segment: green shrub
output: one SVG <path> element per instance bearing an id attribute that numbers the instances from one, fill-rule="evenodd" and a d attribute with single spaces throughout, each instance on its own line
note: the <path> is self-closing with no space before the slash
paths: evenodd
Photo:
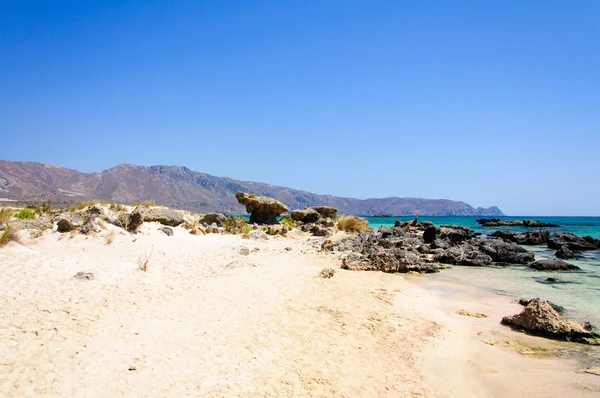
<path id="1" fill-rule="evenodd" d="M 279 220 L 280 224 L 287 225 L 290 230 L 291 230 L 295 227 L 295 223 L 294 222 L 289 214 L 288 214 L 286 215 L 285 215 Z"/>
<path id="2" fill-rule="evenodd" d="M 339 230 L 349 232 L 364 232 L 369 230 L 368 223 L 366 219 L 360 217 L 354 216 L 340 216 L 337 221 L 336 225 Z"/>
<path id="3" fill-rule="evenodd" d="M 229 233 L 236 234 L 244 234 L 249 233 L 252 229 L 245 218 L 241 217 L 232 216 L 228 216 L 225 223 L 225 231 Z"/>
<path id="4" fill-rule="evenodd" d="M 23 220 L 24 219 L 35 219 L 36 217 L 37 212 L 35 209 L 29 208 L 25 208 L 18 212 L 14 215 L 15 217 Z"/>

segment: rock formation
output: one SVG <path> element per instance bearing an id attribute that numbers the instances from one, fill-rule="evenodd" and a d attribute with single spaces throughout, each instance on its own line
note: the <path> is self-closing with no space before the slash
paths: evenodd
<path id="1" fill-rule="evenodd" d="M 535 262 L 530 265 L 530 268 L 533 269 L 543 271 L 561 271 L 580 270 L 579 267 L 571 264 L 559 259 L 543 259 Z"/>
<path id="2" fill-rule="evenodd" d="M 499 226 L 514 226 L 537 227 L 559 227 L 559 225 L 550 223 L 546 223 L 535 220 L 502 220 L 495 218 L 490 219 L 479 219 L 475 221 L 484 227 Z"/>
<path id="3" fill-rule="evenodd" d="M 240 204 L 244 205 L 248 213 L 250 213 L 250 223 L 263 224 L 278 224 L 276 217 L 285 212 L 289 211 L 288 207 L 279 201 L 270 197 L 262 196 L 255 196 L 251 194 L 243 192 L 236 193 L 236 198 Z"/>

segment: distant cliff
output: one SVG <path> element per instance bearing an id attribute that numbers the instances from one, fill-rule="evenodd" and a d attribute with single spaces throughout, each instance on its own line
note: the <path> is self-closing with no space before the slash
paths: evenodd
<path id="1" fill-rule="evenodd" d="M 131 203 L 143 200 L 152 200 L 159 204 L 200 212 L 217 211 L 227 213 L 242 213 L 244 209 L 235 198 L 236 191 L 244 191 L 276 198 L 292 209 L 315 205 L 326 205 L 335 207 L 345 214 L 373 215 L 377 214 L 404 215 L 471 216 L 500 216 L 504 214 L 497 207 L 475 208 L 463 202 L 440 199 L 403 198 L 395 197 L 363 200 L 315 194 L 284 187 L 255 182 L 247 182 L 196 172 L 184 167 L 166 166 L 141 166 L 122 164 L 99 173 L 82 173 L 74 170 L 36 162 L 16 162 L 0 160 L 0 198 L 24 200 L 56 200 L 79 201 L 86 199 L 96 199 L 127 203 Z"/>

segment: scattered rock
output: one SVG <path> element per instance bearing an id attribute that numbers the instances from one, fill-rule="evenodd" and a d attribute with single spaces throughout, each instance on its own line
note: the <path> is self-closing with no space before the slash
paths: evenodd
<path id="1" fill-rule="evenodd" d="M 287 225 L 283 224 L 277 224 L 275 225 L 269 225 L 267 230 L 267 234 L 270 235 L 285 235 L 288 231 L 289 233 L 289 228 Z"/>
<path id="2" fill-rule="evenodd" d="M 250 253 L 250 249 L 246 247 L 242 247 L 241 249 L 240 247 L 239 254 L 241 255 L 248 256 Z"/>
<path id="3" fill-rule="evenodd" d="M 333 277 L 335 273 L 335 269 L 329 268 L 325 268 L 320 271 L 318 276 L 322 278 L 331 278 Z"/>
<path id="4" fill-rule="evenodd" d="M 318 224 L 325 228 L 330 228 L 335 226 L 335 222 L 333 219 L 329 218 L 325 218 L 318 221 Z"/>
<path id="5" fill-rule="evenodd" d="M 288 207 L 279 201 L 273 198 L 264 196 L 255 196 L 251 194 L 243 192 L 239 192 L 235 194 L 238 202 L 246 207 L 246 211 L 251 214 L 250 217 L 250 223 L 263 224 L 278 224 L 276 217 L 285 212 L 289 211 Z"/>
<path id="6" fill-rule="evenodd" d="M 267 234 L 264 232 L 260 230 L 255 230 L 248 233 L 248 238 L 256 240 L 267 240 L 269 239 Z"/>
<path id="7" fill-rule="evenodd" d="M 138 208 L 134 209 L 130 214 L 126 216 L 127 218 L 127 229 L 128 231 L 133 233 L 135 232 L 143 225 L 144 219 L 143 211 L 139 211 L 139 205 Z"/>
<path id="8" fill-rule="evenodd" d="M 311 208 L 302 210 L 293 210 L 290 215 L 292 220 L 305 223 L 314 223 L 318 221 L 321 215 L 315 210 Z"/>
<path id="9" fill-rule="evenodd" d="M 94 274 L 90 272 L 85 272 L 79 271 L 81 272 L 77 272 L 74 276 L 74 278 L 82 280 L 95 280 L 96 278 Z"/>
<path id="10" fill-rule="evenodd" d="M 543 271 L 561 271 L 580 270 L 579 267 L 558 259 L 543 259 L 535 262 L 529 266 L 532 269 Z"/>
<path id="11" fill-rule="evenodd" d="M 314 236 L 328 236 L 333 235 L 334 231 L 332 228 L 323 228 L 317 225 L 314 225 L 310 230 L 310 231 L 313 235 Z"/>
<path id="12" fill-rule="evenodd" d="M 545 279 L 546 282 L 551 283 L 557 283 L 561 282 L 558 278 L 550 277 L 549 277 Z"/>
<path id="13" fill-rule="evenodd" d="M 166 235 L 169 236 L 173 236 L 173 234 L 174 234 L 172 229 L 168 227 L 160 227 L 162 228 L 158 228 L 158 231 L 162 232 Z"/>
<path id="14" fill-rule="evenodd" d="M 102 229 L 98 223 L 95 218 L 89 218 L 89 219 L 85 221 L 83 225 L 80 228 L 80 233 L 87 235 L 100 232 L 102 231 Z"/>
<path id="15" fill-rule="evenodd" d="M 600 344 L 600 336 L 585 329 L 581 324 L 565 319 L 546 301 L 536 298 L 531 301 L 525 308 L 522 313 L 512 316 L 507 316 L 502 319 L 502 324 L 509 326 L 515 329 L 522 330 L 534 335 L 556 339 L 596 345 Z"/>
<path id="16" fill-rule="evenodd" d="M 286 247 L 285 250 L 288 251 L 292 251 L 292 248 L 290 247 Z"/>
<path id="17" fill-rule="evenodd" d="M 204 216 L 200 221 L 200 223 L 205 223 L 208 225 L 216 224 L 217 227 L 224 227 L 226 222 L 227 218 L 224 214 L 218 213 L 209 213 Z"/>

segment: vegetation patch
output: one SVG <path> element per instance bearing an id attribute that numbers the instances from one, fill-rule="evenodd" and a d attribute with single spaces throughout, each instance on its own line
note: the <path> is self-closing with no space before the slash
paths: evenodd
<path id="1" fill-rule="evenodd" d="M 337 227 L 340 231 L 353 232 L 365 232 L 369 230 L 368 223 L 366 219 L 360 217 L 354 216 L 340 216 L 337 221 Z"/>
<path id="2" fill-rule="evenodd" d="M 16 237 L 15 232 L 11 227 L 7 227 L 1 232 L 0 237 L 0 247 L 5 245 L 12 241 L 14 241 L 18 242 L 17 235 Z"/>
<path id="3" fill-rule="evenodd" d="M 5 224 L 9 222 L 12 217 L 14 213 L 14 210 L 7 208 L 5 208 L 0 210 L 0 224 Z"/>
<path id="4" fill-rule="evenodd" d="M 249 233 L 252 229 L 246 219 L 242 217 L 228 216 L 225 222 L 225 231 L 229 233 L 236 234 L 245 234 Z"/>
<path id="5" fill-rule="evenodd" d="M 286 215 L 285 215 L 279 220 L 280 224 L 287 225 L 290 230 L 291 230 L 295 227 L 295 223 L 294 222 L 289 214 L 288 214 Z"/>
<path id="6" fill-rule="evenodd" d="M 29 219 L 35 219 L 36 217 L 37 212 L 35 209 L 29 208 L 25 208 L 13 215 L 17 218 L 22 220 Z"/>

